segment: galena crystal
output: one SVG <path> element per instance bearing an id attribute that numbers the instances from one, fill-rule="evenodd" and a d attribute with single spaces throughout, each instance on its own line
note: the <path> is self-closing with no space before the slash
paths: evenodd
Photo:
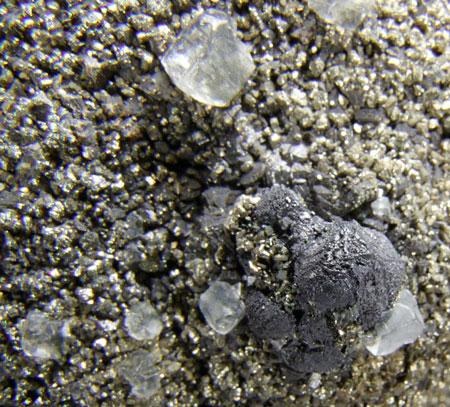
<path id="1" fill-rule="evenodd" d="M 40 311 L 30 311 L 21 326 L 21 334 L 22 332 L 21 345 L 23 350 L 26 355 L 39 360 L 59 359 L 62 354 L 62 347 L 64 339 L 66 335 L 66 321 L 60 321 L 52 320 L 44 313 Z"/>
<path id="2" fill-rule="evenodd" d="M 227 106 L 238 93 L 252 73 L 255 67 L 251 57 L 249 48 L 237 38 L 236 23 L 225 13 L 214 9 L 210 9 L 199 16 L 188 29 L 183 30 L 174 44 L 170 47 L 161 60 L 166 71 L 176 86 L 192 98 L 204 104 L 221 107 Z"/>
<path id="3" fill-rule="evenodd" d="M 366 346 L 370 353 L 376 356 L 382 356 L 390 354 L 394 352 L 404 345 L 412 343 L 423 333 L 425 326 L 422 316 L 418 308 L 417 301 L 409 290 L 405 289 L 400 292 L 398 299 L 393 307 L 388 313 L 387 320 L 376 328 L 376 334 Z"/>
<path id="4" fill-rule="evenodd" d="M 126 313 L 125 326 L 130 336 L 137 340 L 151 340 L 159 336 L 163 328 L 163 326 L 159 314 L 150 302 L 145 301 L 134 304 Z"/>
<path id="5" fill-rule="evenodd" d="M 367 14 L 375 8 L 375 0 L 308 0 L 309 5 L 321 18 L 327 22 L 335 24 L 349 30 L 353 30 L 357 27 L 364 17 Z"/>
<path id="6" fill-rule="evenodd" d="M 150 352 L 143 350 L 137 350 L 128 355 L 120 365 L 118 369 L 119 374 L 131 385 L 131 395 L 144 400 L 148 399 L 157 392 L 160 387 L 160 377 L 157 365 L 159 358 L 156 352 Z"/>
<path id="7" fill-rule="evenodd" d="M 244 317 L 245 308 L 244 304 L 240 297 L 240 288 L 239 283 L 233 286 L 225 282 L 215 280 L 205 292 L 200 295 L 199 303 L 199 307 L 208 324 L 213 330 L 222 335 L 228 334 L 240 321 Z"/>

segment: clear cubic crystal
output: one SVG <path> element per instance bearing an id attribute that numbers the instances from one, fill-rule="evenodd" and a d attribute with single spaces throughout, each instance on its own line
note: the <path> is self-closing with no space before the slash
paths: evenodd
<path id="1" fill-rule="evenodd" d="M 52 320 L 44 313 L 40 311 L 30 311 L 21 326 L 21 347 L 26 355 L 38 359 L 44 360 L 53 359 L 57 359 L 61 357 L 61 349 L 64 338 L 64 332 L 65 321 L 58 321 Z"/>
<path id="2" fill-rule="evenodd" d="M 218 333 L 224 335 L 228 334 L 240 321 L 244 317 L 245 306 L 240 297 L 240 284 L 233 285 L 220 281 L 214 281 L 205 292 L 201 294 L 199 302 L 199 307 L 209 326 Z"/>
<path id="3" fill-rule="evenodd" d="M 189 96 L 204 104 L 221 107 L 227 106 L 239 92 L 255 68 L 250 52 L 249 47 L 238 39 L 236 25 L 234 21 L 225 13 L 214 9 L 210 9 L 199 16 L 188 29 L 184 29 L 162 58 L 161 61 L 166 71 L 176 86 Z"/>
<path id="4" fill-rule="evenodd" d="M 160 378 L 159 371 L 157 364 L 160 360 L 156 352 L 150 352 L 143 350 L 137 350 L 128 355 L 120 364 L 118 368 L 118 372 L 130 385 L 132 389 L 130 394 L 137 398 L 142 399 L 148 399 L 157 392 L 160 387 Z"/>
<path id="5" fill-rule="evenodd" d="M 391 212 L 390 202 L 389 198 L 388 198 L 384 196 L 381 196 L 371 203 L 371 208 L 373 213 L 377 218 L 382 219 L 387 219 L 389 216 Z"/>
<path id="6" fill-rule="evenodd" d="M 344 28 L 351 30 L 355 29 L 366 15 L 375 9 L 375 0 L 308 0 L 309 6 L 325 21 L 339 25 Z"/>
<path id="7" fill-rule="evenodd" d="M 143 301 L 135 304 L 126 312 L 125 322 L 125 326 L 130 336 L 137 340 L 151 340 L 159 336 L 163 328 L 162 322 L 158 313 L 151 303 L 147 301 Z"/>
<path id="8" fill-rule="evenodd" d="M 423 333 L 425 327 L 423 319 L 418 308 L 416 300 L 409 290 L 405 289 L 401 291 L 398 299 L 389 313 L 387 320 L 382 324 L 376 328 L 374 337 L 366 344 L 366 348 L 375 356 L 383 356 L 394 352 L 404 345 L 412 343 Z"/>

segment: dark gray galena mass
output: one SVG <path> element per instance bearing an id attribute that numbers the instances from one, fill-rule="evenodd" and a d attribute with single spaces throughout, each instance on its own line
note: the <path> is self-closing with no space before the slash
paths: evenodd
<path id="1" fill-rule="evenodd" d="M 402 260 L 386 236 L 378 232 L 361 226 L 355 221 L 348 221 L 335 217 L 329 222 L 315 215 L 295 192 L 285 187 L 276 186 L 263 191 L 253 213 L 259 226 L 271 228 L 278 239 L 284 243 L 290 252 L 291 263 L 287 278 L 291 287 L 289 304 L 276 300 L 269 290 L 260 289 L 257 284 L 249 290 L 246 300 L 246 311 L 249 328 L 258 339 L 271 341 L 279 357 L 289 369 L 299 372 L 325 372 L 342 366 L 348 357 L 345 350 L 349 348 L 344 331 L 350 327 L 359 327 L 361 332 L 372 329 L 384 320 L 406 278 Z"/>

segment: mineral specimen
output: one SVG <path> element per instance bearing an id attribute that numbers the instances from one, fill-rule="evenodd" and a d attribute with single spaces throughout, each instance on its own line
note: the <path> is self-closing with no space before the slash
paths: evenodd
<path id="1" fill-rule="evenodd" d="M 204 104 L 221 107 L 227 106 L 238 93 L 253 71 L 255 67 L 250 54 L 249 48 L 237 38 L 236 24 L 228 15 L 218 10 L 210 9 L 195 19 L 191 27 L 182 31 L 175 43 L 170 47 L 161 60 L 166 71 L 176 86 L 189 96 Z"/>
<path id="2" fill-rule="evenodd" d="M 208 324 L 213 330 L 222 335 L 228 334 L 240 321 L 244 315 L 245 307 L 243 302 L 240 298 L 240 285 L 233 286 L 223 281 L 214 281 L 205 292 L 201 294 L 199 301 L 199 307 Z"/>
<path id="3" fill-rule="evenodd" d="M 245 222 L 252 218 L 256 229 L 263 229 L 265 239 L 252 237 L 250 241 L 258 241 L 258 248 L 252 253 L 242 253 L 243 248 L 253 246 L 239 242 L 240 257 L 246 273 L 256 277 L 255 288 L 250 289 L 246 297 L 246 312 L 249 328 L 258 340 L 278 340 L 279 348 L 275 347 L 277 354 L 288 368 L 296 372 L 327 372 L 346 363 L 347 358 L 346 328 L 357 326 L 366 331 L 383 322 L 405 280 L 404 264 L 389 240 L 379 232 L 361 226 L 355 221 L 346 221 L 335 216 L 329 222 L 314 214 L 297 194 L 285 187 L 277 186 L 259 193 L 260 198 L 249 216 L 244 216 Z M 290 263 L 285 280 L 280 282 L 276 270 L 271 270 L 270 250 L 284 245 L 289 249 Z M 250 229 L 247 223 L 237 236 L 242 240 L 242 231 Z"/>
<path id="4" fill-rule="evenodd" d="M 62 347 L 64 339 L 67 334 L 67 329 L 66 321 L 60 321 L 52 320 L 44 313 L 40 311 L 30 311 L 23 322 L 21 328 L 22 337 L 21 342 L 22 349 L 26 355 L 39 360 L 58 359 L 62 356 Z"/>
<path id="5" fill-rule="evenodd" d="M 146 400 L 156 393 L 160 387 L 160 381 L 159 370 L 157 366 L 159 359 L 156 353 L 152 353 L 144 350 L 137 350 L 127 356 L 118 367 L 118 371 L 126 380 L 132 388 L 131 395 L 137 398 Z"/>
<path id="6" fill-rule="evenodd" d="M 375 5 L 375 0 L 308 0 L 309 6 L 325 21 L 339 25 L 346 29 L 351 30 L 355 29 L 359 24 L 367 13 L 374 9 Z"/>
<path id="7" fill-rule="evenodd" d="M 383 356 L 394 352 L 404 345 L 414 342 L 423 332 L 425 327 L 423 319 L 417 305 L 417 301 L 409 290 L 405 289 L 401 291 L 398 299 L 391 310 L 389 310 L 387 320 L 378 326 L 376 330 L 376 334 L 369 343 L 366 344 L 366 348 L 375 356 Z"/>
<path id="8" fill-rule="evenodd" d="M 151 340 L 158 337 L 163 328 L 163 326 L 159 315 L 153 306 L 147 301 L 134 304 L 127 312 L 125 320 L 125 325 L 130 336 L 137 340 Z"/>

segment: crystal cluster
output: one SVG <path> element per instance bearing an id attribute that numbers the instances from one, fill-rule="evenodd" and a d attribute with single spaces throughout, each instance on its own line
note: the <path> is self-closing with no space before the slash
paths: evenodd
<path id="1" fill-rule="evenodd" d="M 425 326 L 422 316 L 418 308 L 416 299 L 409 290 L 405 289 L 400 292 L 399 297 L 392 309 L 388 311 L 387 320 L 378 326 L 374 337 L 366 344 L 366 348 L 375 356 L 383 356 L 394 352 L 404 345 L 412 343 L 423 333 Z"/>
<path id="2" fill-rule="evenodd" d="M 222 335 L 228 334 L 240 321 L 243 317 L 245 312 L 245 307 L 243 302 L 240 297 L 240 284 L 233 285 L 222 281 L 214 281 L 205 292 L 200 295 L 199 303 L 199 307 L 208 324 L 213 330 Z"/>
<path id="3" fill-rule="evenodd" d="M 125 326 L 130 336 L 137 340 L 151 340 L 159 336 L 163 328 L 163 326 L 159 315 L 155 308 L 147 301 L 134 304 L 126 313 L 125 322 Z"/>
<path id="4" fill-rule="evenodd" d="M 191 27 L 182 31 L 174 44 L 170 47 L 161 60 L 166 71 L 176 86 L 189 96 L 204 104 L 221 107 L 227 106 L 239 92 L 252 73 L 255 67 L 251 57 L 249 48 L 237 38 L 236 23 L 226 14 L 218 10 L 210 9 L 195 19 Z"/>
<path id="5" fill-rule="evenodd" d="M 159 370 L 157 366 L 160 360 L 159 355 L 155 352 L 150 352 L 143 350 L 137 350 L 128 355 L 120 364 L 118 370 L 119 374 L 131 385 L 131 395 L 139 399 L 148 399 L 157 392 L 160 387 L 160 379 Z"/>
<path id="6" fill-rule="evenodd" d="M 383 234 L 360 225 L 355 221 L 347 221 L 335 216 L 327 221 L 310 210 L 299 195 L 285 187 L 277 186 L 260 193 L 249 212 L 242 212 L 242 208 L 238 209 L 243 222 L 235 232 L 238 255 L 246 274 L 255 277 L 255 282 L 247 291 L 245 303 L 248 328 L 258 340 L 272 344 L 274 351 L 289 371 L 299 374 L 316 372 L 323 373 L 345 365 L 349 360 L 354 326 L 364 333 L 377 328 L 378 336 L 372 347 L 379 352 L 392 351 L 402 344 L 412 342 L 421 330 L 421 319 L 414 299 L 408 291 L 403 291 L 394 307 L 399 292 L 406 281 L 404 263 L 391 243 Z M 289 257 L 285 270 L 281 274 L 277 259 L 285 257 L 286 249 Z M 403 331 L 399 332 L 390 324 L 392 320 Z M 249 233 L 257 233 L 246 240 L 243 236 Z M 404 320 L 402 324 L 398 324 L 398 317 Z"/>
<path id="7" fill-rule="evenodd" d="M 65 337 L 68 335 L 67 328 L 67 321 L 58 321 L 50 319 L 46 314 L 40 311 L 30 311 L 23 322 L 21 328 L 21 347 L 26 355 L 39 360 L 59 359 L 62 355 L 62 349 Z"/>
<path id="8" fill-rule="evenodd" d="M 355 29 L 366 15 L 375 8 L 375 0 L 308 0 L 309 6 L 324 20 L 331 23 L 336 24 L 346 29 L 351 30 Z"/>

